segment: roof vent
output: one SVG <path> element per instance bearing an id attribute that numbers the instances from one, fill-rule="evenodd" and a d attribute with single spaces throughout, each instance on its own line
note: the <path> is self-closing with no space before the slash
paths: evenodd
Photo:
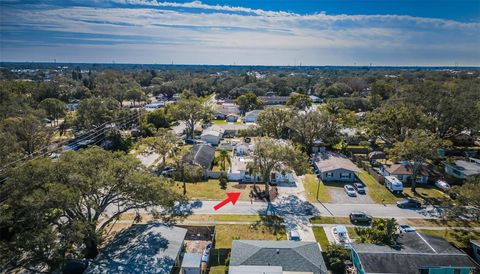
<path id="1" fill-rule="evenodd" d="M 279 254 L 280 250 L 278 249 L 276 249 L 276 254 Z"/>

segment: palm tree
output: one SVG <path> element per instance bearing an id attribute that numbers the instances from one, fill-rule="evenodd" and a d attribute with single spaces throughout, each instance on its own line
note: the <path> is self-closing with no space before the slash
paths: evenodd
<path id="1" fill-rule="evenodd" d="M 253 188 L 256 189 L 256 181 L 258 169 L 255 162 L 251 162 L 247 164 L 247 169 L 250 176 L 253 176 Z"/>
<path id="2" fill-rule="evenodd" d="M 229 154 L 227 150 L 223 149 L 224 150 L 221 150 L 219 155 L 221 166 L 221 170 L 224 171 L 226 170 L 226 163 L 228 162 L 230 166 L 231 162 L 231 160 L 229 156 Z"/>

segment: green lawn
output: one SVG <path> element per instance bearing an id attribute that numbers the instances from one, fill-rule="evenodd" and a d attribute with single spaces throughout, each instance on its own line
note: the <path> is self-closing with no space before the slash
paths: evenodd
<path id="1" fill-rule="evenodd" d="M 209 273 L 212 274 L 225 274 L 227 271 L 228 267 L 228 263 L 227 259 L 230 255 L 231 249 L 219 249 L 215 248 L 211 250 L 211 251 L 209 259 L 209 267 L 210 265 Z"/>
<path id="2" fill-rule="evenodd" d="M 313 224 L 351 224 L 350 219 L 347 217 L 342 217 L 324 216 L 320 216 L 316 217 L 312 217 L 309 221 Z"/>
<path id="3" fill-rule="evenodd" d="M 241 124 L 243 123 L 239 121 L 235 122 L 228 122 L 225 120 L 214 120 L 213 119 L 212 124 L 216 125 L 223 124 L 231 123 L 236 124 Z"/>
<path id="4" fill-rule="evenodd" d="M 361 171 L 358 176 L 363 183 L 367 186 L 367 193 L 375 203 L 380 203 L 393 204 L 397 201 L 403 199 L 402 197 L 397 197 L 390 192 L 385 186 L 381 184 L 377 181 L 366 171 L 361 169 Z"/>
<path id="5" fill-rule="evenodd" d="M 472 230 L 455 230 L 451 229 L 439 230 L 434 230 L 420 229 L 416 231 L 423 232 L 429 234 L 438 236 L 443 238 L 458 248 L 463 249 L 469 249 L 470 245 L 469 240 L 480 240 L 480 232 Z"/>
<path id="6" fill-rule="evenodd" d="M 215 214 L 211 215 L 205 214 L 196 214 L 194 215 L 188 216 L 186 220 L 191 221 L 208 221 L 231 222 L 283 222 L 279 217 L 273 216 L 248 215 L 225 215 Z"/>
<path id="7" fill-rule="evenodd" d="M 347 229 L 350 239 L 354 242 L 356 242 L 357 241 L 359 237 L 356 231 L 355 232 L 355 227 L 347 227 Z"/>
<path id="8" fill-rule="evenodd" d="M 215 153 L 215 157 L 214 164 L 212 168 L 213 171 L 222 171 L 221 168 L 220 155 L 221 151 L 220 150 L 216 150 Z M 227 159 L 225 159 L 225 171 L 228 171 L 230 169 L 230 165 Z M 230 153 L 229 156 L 230 158 Z"/>
<path id="9" fill-rule="evenodd" d="M 316 240 L 320 245 L 323 251 L 324 250 L 325 250 L 329 244 L 329 242 L 323 227 L 312 227 L 313 232 Z"/>
<path id="10" fill-rule="evenodd" d="M 287 240 L 287 237 L 285 227 L 281 226 L 275 226 L 257 225 L 215 225 L 215 240 L 216 238 L 215 248 L 219 249 L 224 248 L 231 248 L 232 240 Z"/>
<path id="11" fill-rule="evenodd" d="M 412 192 L 410 187 L 405 187 L 403 192 L 406 197 L 414 198 L 422 200 L 425 202 L 435 204 L 440 204 L 445 201 L 450 199 L 449 197 L 439 190 L 432 186 L 418 186 L 417 184 L 416 190 L 416 194 Z"/>
<path id="12" fill-rule="evenodd" d="M 147 147 L 147 145 L 146 144 L 138 143 L 133 146 L 133 148 L 128 152 L 131 154 L 136 155 L 144 151 Z"/>
<path id="13" fill-rule="evenodd" d="M 410 226 L 429 227 L 480 227 L 480 222 L 469 221 L 453 220 L 431 219 L 422 219 L 413 218 L 409 219 L 406 219 L 407 224 L 412 225 Z"/>
<path id="14" fill-rule="evenodd" d="M 318 201 L 327 203 L 331 201 L 331 197 L 327 187 L 326 187 L 321 180 L 319 183 L 319 179 L 313 174 L 306 174 L 303 182 L 306 194 L 307 194 L 307 199 L 311 202 L 318 202 Z M 317 189 L 318 191 L 318 200 L 317 197 Z"/>

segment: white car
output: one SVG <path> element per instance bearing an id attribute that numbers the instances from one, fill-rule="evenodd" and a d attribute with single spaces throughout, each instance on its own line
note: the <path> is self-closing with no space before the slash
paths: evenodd
<path id="1" fill-rule="evenodd" d="M 293 230 L 289 232 L 288 236 L 290 241 L 300 241 L 301 239 L 299 233 L 295 230 Z"/>
<path id="2" fill-rule="evenodd" d="M 406 224 L 402 225 L 399 225 L 399 229 L 402 233 L 415 232 L 416 230 L 416 229 L 408 225 L 404 225 Z"/>
<path id="3" fill-rule="evenodd" d="M 435 186 L 443 191 L 447 191 L 450 190 L 451 186 L 446 182 L 442 180 L 438 180 L 435 182 Z"/>
<path id="4" fill-rule="evenodd" d="M 353 186 L 348 184 L 344 186 L 344 189 L 347 195 L 351 197 L 356 197 L 357 195 L 355 190 Z"/>

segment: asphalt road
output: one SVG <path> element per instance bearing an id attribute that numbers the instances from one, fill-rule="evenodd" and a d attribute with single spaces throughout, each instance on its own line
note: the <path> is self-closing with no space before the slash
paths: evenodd
<path id="1" fill-rule="evenodd" d="M 333 204 L 329 203 L 323 204 L 317 203 L 313 203 L 313 207 L 317 210 L 319 210 L 312 215 L 329 216 L 335 216 L 346 217 L 353 211 L 363 211 L 375 217 L 392 218 L 431 218 L 436 216 L 431 214 L 431 208 L 417 210 L 401 209 L 393 205 L 369 204 Z M 228 204 L 216 211 L 212 207 L 221 201 L 193 201 L 186 207 L 181 209 L 190 214 L 234 214 L 251 215 L 264 214 L 267 207 L 267 203 L 259 202 L 254 202 L 252 205 L 250 202 L 238 201 L 236 205 Z M 117 208 L 114 205 L 106 209 L 109 216 L 115 213 Z M 293 204 L 291 210 L 294 213 L 302 209 Z M 278 208 L 277 203 L 273 203 L 273 208 Z M 145 210 L 141 210 L 141 212 L 146 212 Z"/>
<path id="2" fill-rule="evenodd" d="M 424 214 L 425 210 L 417 210 L 401 209 L 394 205 L 364 204 L 335 204 L 329 203 L 323 204 L 317 203 L 313 203 L 320 213 L 321 216 L 348 216 L 353 211 L 363 211 L 375 217 L 409 218 L 424 218 L 429 217 Z M 258 212 L 266 209 L 267 205 L 266 203 L 253 203 L 240 201 L 233 205 L 229 204 L 225 206 L 217 211 L 213 210 L 213 206 L 220 201 L 201 201 L 202 205 L 200 207 L 192 209 L 193 213 L 198 214 L 258 214 Z"/>

